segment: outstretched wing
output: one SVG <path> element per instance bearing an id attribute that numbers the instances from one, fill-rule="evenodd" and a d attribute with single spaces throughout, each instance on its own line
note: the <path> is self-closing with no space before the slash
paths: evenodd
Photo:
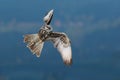
<path id="1" fill-rule="evenodd" d="M 65 33 L 55 32 L 51 32 L 49 36 L 48 40 L 51 40 L 56 48 L 57 48 L 60 53 L 65 64 L 68 65 L 72 64 L 72 54 L 70 41 L 66 34 Z"/>
<path id="2" fill-rule="evenodd" d="M 44 42 L 42 42 L 42 39 L 41 41 L 38 35 L 39 34 L 28 34 L 24 36 L 24 42 L 27 43 L 27 47 L 28 47 L 34 55 L 35 53 L 37 57 L 40 57 L 41 52 L 44 44 Z"/>

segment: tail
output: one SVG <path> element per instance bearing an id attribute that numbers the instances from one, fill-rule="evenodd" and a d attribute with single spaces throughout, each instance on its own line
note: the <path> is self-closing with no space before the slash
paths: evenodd
<path id="1" fill-rule="evenodd" d="M 44 42 L 42 42 L 42 39 L 41 41 L 38 35 L 39 34 L 26 34 L 28 35 L 24 35 L 24 42 L 27 43 L 27 47 L 28 47 L 34 55 L 35 53 L 37 57 L 40 57 L 41 52 L 44 44 Z"/>

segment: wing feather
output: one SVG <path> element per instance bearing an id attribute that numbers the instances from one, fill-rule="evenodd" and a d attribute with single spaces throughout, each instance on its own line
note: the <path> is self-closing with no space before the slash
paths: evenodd
<path id="1" fill-rule="evenodd" d="M 27 46 L 34 55 L 35 53 L 37 57 L 40 57 L 41 53 L 44 43 L 44 42 L 41 41 L 38 35 L 39 34 L 28 34 L 24 36 L 24 42 L 27 43 Z"/>
<path id="2" fill-rule="evenodd" d="M 52 41 L 54 45 L 60 53 L 63 60 L 66 65 L 68 65 L 72 64 L 72 53 L 70 41 L 66 34 L 64 33 L 54 32 L 53 31 L 50 35 L 49 41 L 50 39 Z"/>

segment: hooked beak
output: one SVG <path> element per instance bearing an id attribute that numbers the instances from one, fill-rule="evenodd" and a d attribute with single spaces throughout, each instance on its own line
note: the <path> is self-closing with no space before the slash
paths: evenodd
<path id="1" fill-rule="evenodd" d="M 54 10 L 52 8 L 52 11 L 51 9 L 43 19 L 46 24 L 49 25 L 52 19 Z"/>

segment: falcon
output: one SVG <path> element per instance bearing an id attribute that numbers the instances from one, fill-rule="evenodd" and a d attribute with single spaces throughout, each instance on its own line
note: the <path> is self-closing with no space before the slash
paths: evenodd
<path id="1" fill-rule="evenodd" d="M 35 53 L 37 57 L 40 57 L 43 46 L 46 41 L 52 42 L 55 48 L 57 48 L 57 49 L 61 55 L 62 58 L 64 63 L 67 65 L 71 65 L 72 63 L 72 55 L 71 44 L 70 40 L 66 34 L 62 32 L 53 32 L 53 28 L 51 27 L 50 23 L 53 17 L 53 14 L 54 10 L 50 10 L 47 14 L 43 19 L 44 23 L 43 25 L 38 32 L 39 33 L 33 34 L 28 34 L 24 35 L 24 42 L 27 43 L 27 46 L 34 55 Z"/>

